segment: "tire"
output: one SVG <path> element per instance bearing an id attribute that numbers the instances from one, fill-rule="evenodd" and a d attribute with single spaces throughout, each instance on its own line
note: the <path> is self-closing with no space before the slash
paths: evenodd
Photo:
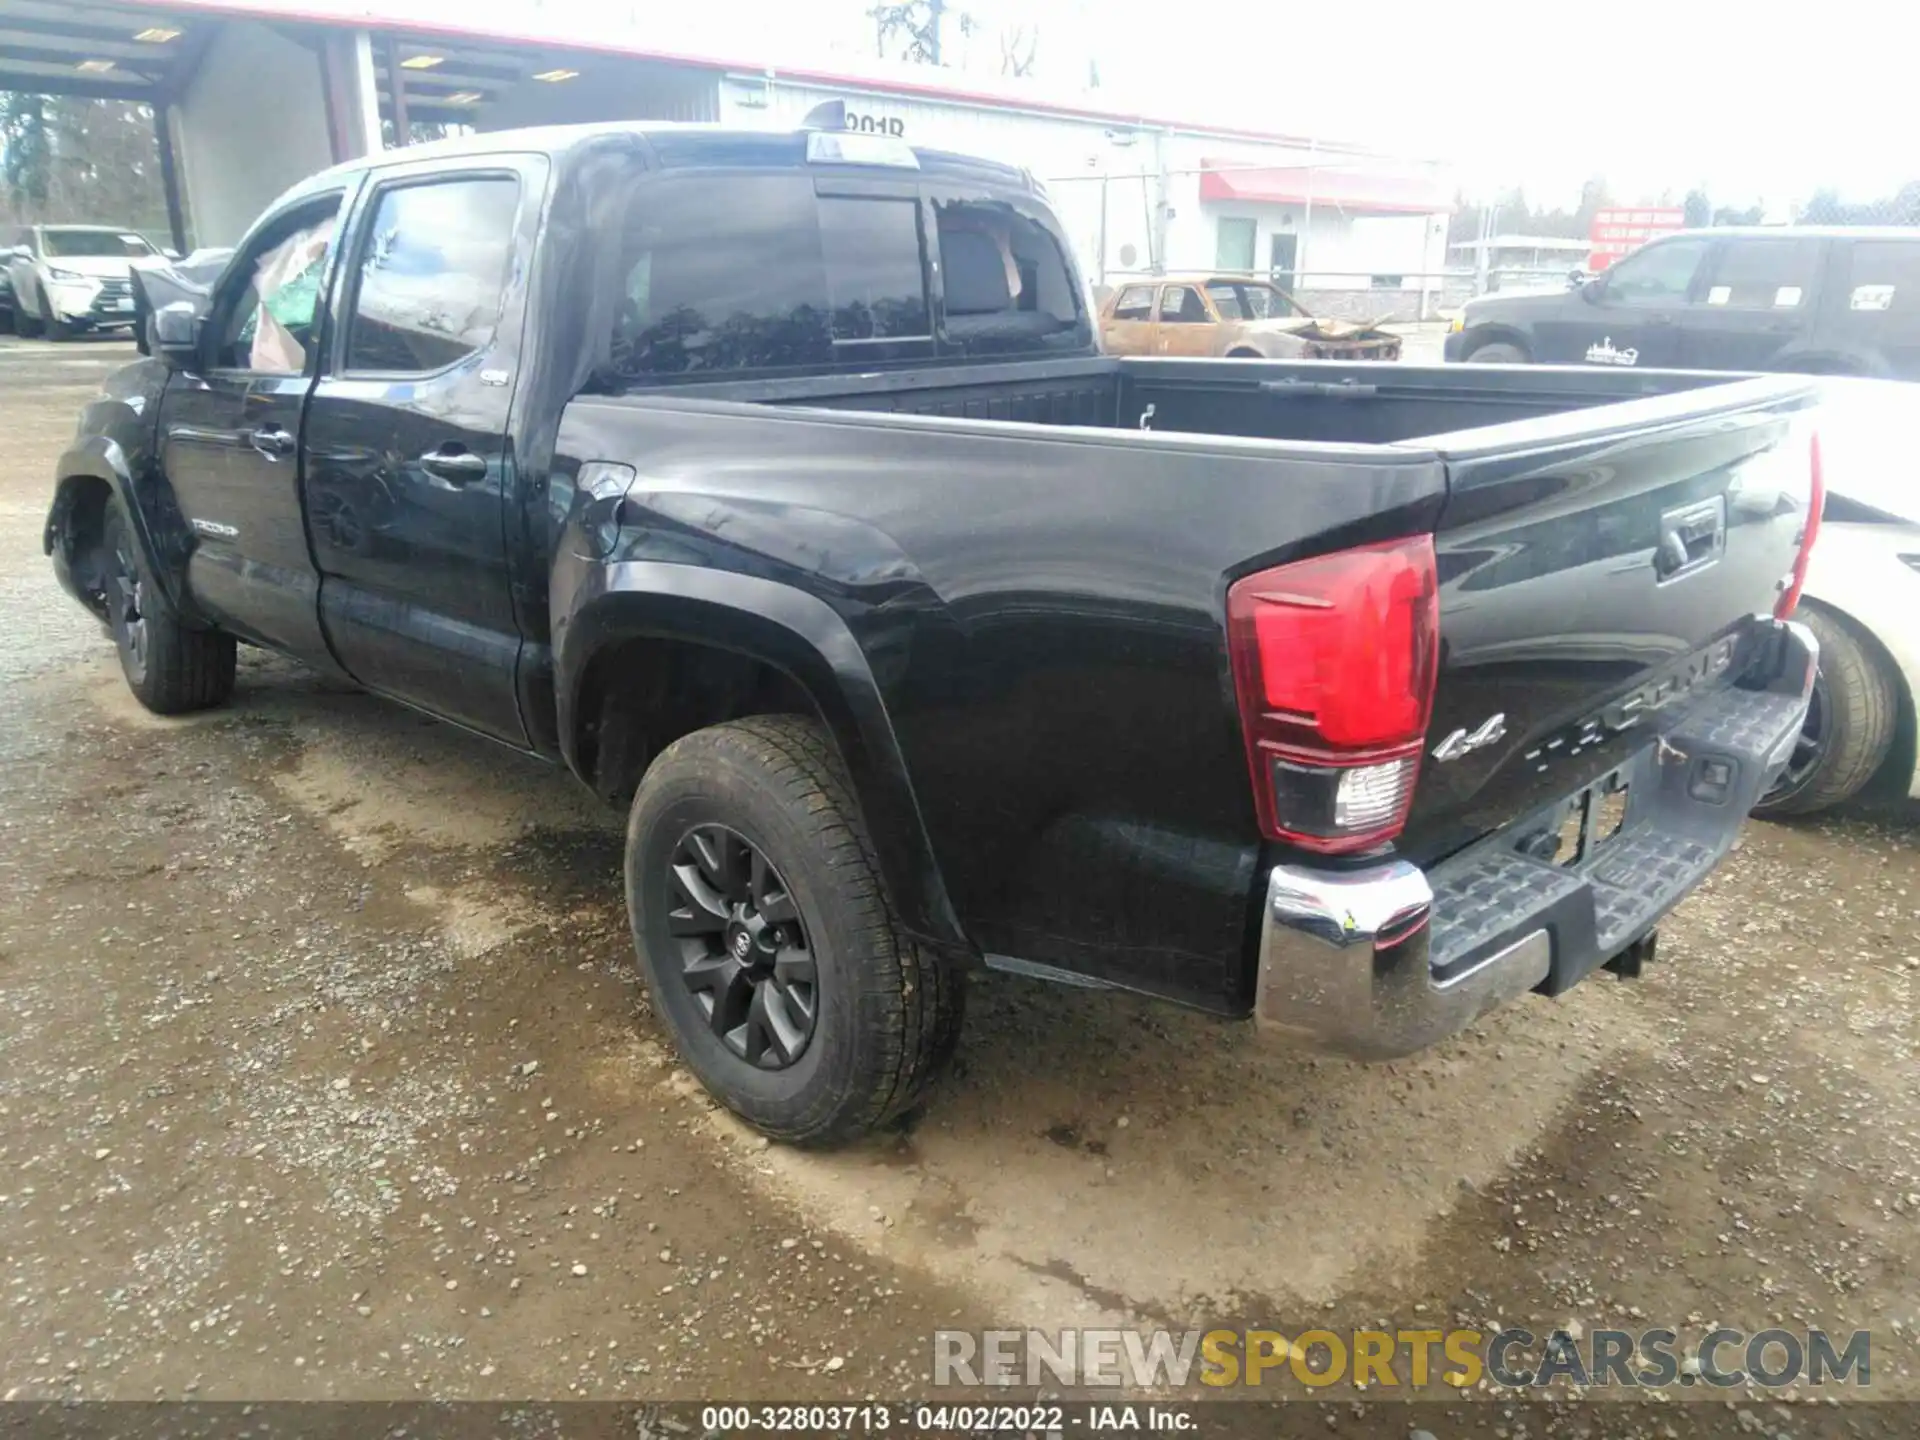
<path id="1" fill-rule="evenodd" d="M 182 624 L 147 569 L 119 496 L 108 501 L 103 527 L 105 598 L 107 617 L 129 688 L 146 709 L 158 714 L 179 714 L 210 708 L 226 701 L 234 689 L 237 655 L 235 638 L 217 631 L 191 629 Z"/>
<path id="2" fill-rule="evenodd" d="M 50 307 L 46 307 L 47 318 L 44 322 L 43 327 L 46 338 L 52 343 L 63 343 L 72 339 L 77 332 L 71 323 L 54 315 Z"/>
<path id="3" fill-rule="evenodd" d="M 1854 625 L 1822 607 L 1804 603 L 1797 618 L 1812 630 L 1820 644 L 1820 666 L 1806 723 L 1786 772 L 1755 809 L 1757 815 L 1772 817 L 1813 814 L 1841 803 L 1856 794 L 1879 769 L 1892 745 L 1899 713 L 1898 684 L 1886 661 Z"/>
<path id="4" fill-rule="evenodd" d="M 31 315 L 16 302 L 16 308 L 14 314 L 14 331 L 17 336 L 28 339 L 37 338 L 43 329 L 43 323 L 37 316 Z"/>
<path id="5" fill-rule="evenodd" d="M 1484 344 L 1476 348 L 1465 357 L 1468 363 L 1504 364 L 1524 364 L 1529 362 L 1529 355 L 1519 346 L 1511 343 L 1495 341 Z"/>
<path id="6" fill-rule="evenodd" d="M 718 1101 L 773 1139 L 816 1145 L 847 1142 L 910 1112 L 955 1050 L 964 1006 L 964 977 L 956 966 L 912 942 L 894 918 L 873 849 L 836 749 L 817 722 L 796 716 L 765 716 L 719 725 L 683 737 L 660 754 L 643 777 L 630 811 L 625 858 L 626 894 L 638 958 L 654 1004 L 685 1062 Z"/>

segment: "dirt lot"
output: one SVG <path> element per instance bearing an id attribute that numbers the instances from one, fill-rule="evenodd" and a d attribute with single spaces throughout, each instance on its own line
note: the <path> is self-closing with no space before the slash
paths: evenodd
<path id="1" fill-rule="evenodd" d="M 1914 1055 L 1920 952 L 1920 816 L 1895 803 L 1806 827 L 1753 826 L 1739 854 L 1664 927 L 1659 967 L 1637 985 L 1599 979 L 1559 1002 L 1530 1000 L 1418 1060 L 1364 1068 L 1272 1049 L 1245 1030 L 1144 1003 L 991 977 L 978 985 L 959 1067 L 913 1130 L 827 1157 L 764 1146 L 713 1111 L 677 1069 L 634 981 L 618 890 L 618 826 L 563 774 L 247 651 L 234 705 L 188 722 L 160 722 L 131 703 L 100 630 L 57 591 L 39 544 L 51 473 L 80 402 L 126 347 L 0 344 L 0 996 L 0 1396 L 13 1397 L 897 1396 L 925 1391 L 933 1327 L 1252 1322 L 1281 1328 L 1448 1324 L 1873 1329 L 1875 1392 L 1920 1400 L 1920 1095 Z M 1794 1433 L 1793 1412 L 1744 1392 L 1731 1397 L 1769 1433 Z"/>

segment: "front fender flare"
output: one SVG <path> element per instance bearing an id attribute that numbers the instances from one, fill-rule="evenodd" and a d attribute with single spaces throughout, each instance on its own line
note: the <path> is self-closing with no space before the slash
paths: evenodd
<path id="1" fill-rule="evenodd" d="M 193 603 L 186 582 L 187 566 L 194 543 L 165 483 L 142 485 L 136 481 L 126 448 L 110 434 L 82 434 L 57 463 L 55 494 L 43 534 L 43 550 L 52 558 L 60 584 L 90 609 L 94 602 L 75 577 L 76 506 L 91 488 L 103 484 L 121 500 L 148 571 L 159 583 L 175 614 L 192 627 L 209 624 Z"/>
<path id="2" fill-rule="evenodd" d="M 784 672 L 807 692 L 830 731 L 847 767 L 900 922 L 917 938 L 943 948 L 972 951 L 944 885 L 881 690 L 858 641 L 845 621 L 827 603 L 799 589 L 765 578 L 683 564 L 648 561 L 622 561 L 581 567 L 572 587 L 555 586 L 555 597 L 569 595 L 563 612 L 552 615 L 560 746 L 570 768 L 585 779 L 580 753 L 580 688 L 594 656 L 613 644 L 636 638 L 679 640 L 731 650 Z"/>

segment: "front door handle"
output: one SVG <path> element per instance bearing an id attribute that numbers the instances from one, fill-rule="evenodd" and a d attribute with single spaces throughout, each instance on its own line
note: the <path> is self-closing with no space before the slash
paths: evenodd
<path id="1" fill-rule="evenodd" d="M 490 466 L 484 456 L 465 450 L 455 450 L 444 447 L 440 450 L 430 451 L 420 457 L 419 462 L 427 471 L 454 484 L 465 484 L 486 478 Z"/>
<path id="2" fill-rule="evenodd" d="M 253 430 L 248 437 L 249 443 L 258 452 L 270 459 L 276 459 L 294 452 L 296 445 L 295 436 L 283 429 L 275 427 Z"/>

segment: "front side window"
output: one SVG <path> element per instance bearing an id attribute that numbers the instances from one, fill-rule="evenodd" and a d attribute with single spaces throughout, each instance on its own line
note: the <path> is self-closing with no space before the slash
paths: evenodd
<path id="1" fill-rule="evenodd" d="M 1820 254 L 1820 243 L 1810 239 L 1776 239 L 1731 241 L 1724 243 L 1706 295 L 1706 304 L 1717 307 L 1773 309 L 1799 308 L 1813 284 Z"/>
<path id="2" fill-rule="evenodd" d="M 233 274 L 246 277 L 238 290 L 226 292 L 216 313 L 218 343 L 212 362 L 214 368 L 282 375 L 311 374 L 317 358 L 318 302 L 336 229 L 340 197 L 335 195 L 301 207 L 272 224 L 237 262 Z"/>
<path id="3" fill-rule="evenodd" d="M 347 318 L 346 370 L 350 372 L 427 373 L 442 370 L 487 348 L 500 318 L 501 299 L 513 258 L 520 182 L 509 176 L 488 176 L 398 186 L 380 196 L 362 252 L 351 312 Z"/>
<path id="4" fill-rule="evenodd" d="M 43 230 L 44 254 L 46 258 L 141 258 L 157 253 L 147 241 L 135 234 L 96 230 L 50 227 Z"/>
<path id="5" fill-rule="evenodd" d="M 1688 239 L 1664 242 L 1646 247 L 1618 261 L 1608 273 L 1605 288 L 1606 300 L 1616 304 L 1653 307 L 1678 305 L 1686 302 L 1695 276 L 1706 253 L 1708 241 Z"/>
<path id="6" fill-rule="evenodd" d="M 1152 286 L 1136 285 L 1123 290 L 1115 303 L 1112 318 L 1121 321 L 1150 321 L 1152 317 L 1153 291 Z"/>

